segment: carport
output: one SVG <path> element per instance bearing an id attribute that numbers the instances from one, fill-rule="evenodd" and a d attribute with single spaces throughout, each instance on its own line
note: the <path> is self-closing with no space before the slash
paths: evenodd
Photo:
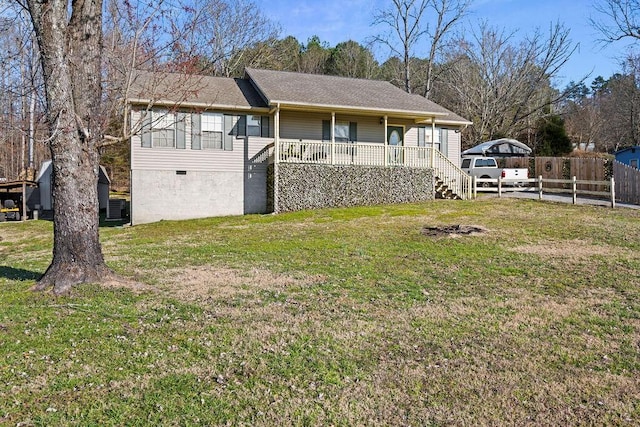
<path id="1" fill-rule="evenodd" d="M 493 140 L 484 142 L 462 152 L 462 156 L 480 156 L 503 157 L 525 157 L 530 155 L 533 150 L 526 145 L 514 139 L 505 138 Z"/>
<path id="2" fill-rule="evenodd" d="M 20 217 L 25 220 L 29 211 L 27 202 L 34 193 L 34 191 L 37 187 L 37 183 L 33 181 L 23 180 L 17 180 L 19 181 L 0 182 L 0 207 L 4 207 L 7 200 L 12 200 L 14 205 L 20 209 Z M 0 221 L 6 220 L 6 217 L 3 212 L 0 216 Z"/>

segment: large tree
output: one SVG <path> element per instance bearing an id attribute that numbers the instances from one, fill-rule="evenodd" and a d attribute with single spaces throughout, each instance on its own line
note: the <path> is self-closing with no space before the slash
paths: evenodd
<path id="1" fill-rule="evenodd" d="M 517 40 L 516 33 L 507 33 L 482 22 L 478 29 L 460 38 L 456 49 L 451 50 L 449 59 L 450 65 L 433 99 L 474 122 L 466 131 L 467 142 L 472 145 L 485 140 L 506 136 L 517 137 L 530 134 L 538 119 L 551 111 L 553 107 L 569 95 L 570 89 L 559 92 L 552 88 L 552 81 L 577 47 L 570 41 L 568 30 L 558 24 L 551 26 L 547 34 L 538 30 Z"/>
<path id="2" fill-rule="evenodd" d="M 378 11 L 374 17 L 374 25 L 379 25 L 384 31 L 375 37 L 374 41 L 389 48 L 391 55 L 397 57 L 402 65 L 402 86 L 407 93 L 415 92 L 413 84 L 413 73 L 419 65 L 415 64 L 416 50 L 423 48 L 428 53 L 424 64 L 423 81 L 420 85 L 422 95 L 429 98 L 433 83 L 436 77 L 436 61 L 445 47 L 447 38 L 457 24 L 466 14 L 471 0 L 392 0 L 388 8 Z"/>
<path id="3" fill-rule="evenodd" d="M 636 0 L 600 0 L 595 2 L 594 7 L 598 15 L 590 19 L 592 25 L 602 34 L 604 42 L 609 43 L 628 38 L 640 40 L 640 1 Z"/>
<path id="4" fill-rule="evenodd" d="M 102 49 L 102 0 L 96 0 L 27 0 L 25 6 L 29 13 L 38 43 L 44 80 L 46 100 L 46 114 L 50 135 L 49 143 L 53 167 L 54 246 L 52 263 L 37 284 L 36 289 L 45 290 L 52 286 L 55 293 L 66 293 L 73 285 L 85 282 L 99 283 L 112 277 L 113 273 L 105 264 L 99 240 L 97 190 L 99 164 L 98 145 L 102 139 L 103 125 L 100 111 L 102 91 L 101 81 Z"/>

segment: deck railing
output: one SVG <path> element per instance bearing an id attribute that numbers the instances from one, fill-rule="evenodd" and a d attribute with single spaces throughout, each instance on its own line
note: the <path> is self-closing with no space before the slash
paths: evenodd
<path id="1" fill-rule="evenodd" d="M 423 147 L 391 146 L 379 143 L 364 143 L 360 142 L 348 143 L 334 143 L 318 141 L 288 140 L 280 140 L 277 161 L 283 163 L 300 163 L 338 165 L 387 166 L 404 166 L 418 168 L 433 168 L 437 177 L 453 192 L 464 200 L 471 197 L 471 178 L 440 152 L 431 148 Z"/>

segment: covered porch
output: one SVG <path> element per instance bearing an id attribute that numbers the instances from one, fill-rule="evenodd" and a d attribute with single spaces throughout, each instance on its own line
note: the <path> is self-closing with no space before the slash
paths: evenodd
<path id="1" fill-rule="evenodd" d="M 274 142 L 274 154 L 273 158 L 275 163 L 284 163 L 313 164 L 335 166 L 400 167 L 424 169 L 428 168 L 433 170 L 435 179 L 434 186 L 444 189 L 462 199 L 469 199 L 472 195 L 472 179 L 433 145 L 426 147 L 420 147 L 362 142 L 331 142 L 312 140 L 305 140 L 279 139 Z"/>
<path id="2" fill-rule="evenodd" d="M 441 143 L 440 135 L 442 123 L 447 121 L 437 113 L 409 112 L 391 114 L 386 111 L 368 111 L 360 109 L 344 109 L 328 107 L 303 108 L 304 114 L 298 106 L 278 106 L 272 109 L 274 130 L 273 161 L 278 164 L 289 163 L 342 166 L 428 168 L 434 171 L 435 187 L 448 189 L 448 193 L 463 199 L 471 198 L 471 178 L 466 174 L 444 153 L 440 151 Z M 446 130 L 459 135 L 459 124 L 453 124 Z"/>

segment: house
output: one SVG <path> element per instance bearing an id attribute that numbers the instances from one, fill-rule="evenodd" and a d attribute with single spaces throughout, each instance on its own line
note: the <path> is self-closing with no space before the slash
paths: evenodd
<path id="1" fill-rule="evenodd" d="M 242 79 L 142 72 L 136 74 L 127 100 L 131 110 L 131 222 L 137 224 L 161 220 L 286 211 L 313 208 L 432 200 L 438 194 L 466 198 L 470 194 L 468 177 L 459 169 L 461 150 L 460 131 L 471 122 L 420 96 L 408 94 L 388 82 L 247 68 Z"/>
<path id="2" fill-rule="evenodd" d="M 629 166 L 633 168 L 640 169 L 640 146 L 634 146 L 622 149 L 614 153 L 616 161 Z"/>

